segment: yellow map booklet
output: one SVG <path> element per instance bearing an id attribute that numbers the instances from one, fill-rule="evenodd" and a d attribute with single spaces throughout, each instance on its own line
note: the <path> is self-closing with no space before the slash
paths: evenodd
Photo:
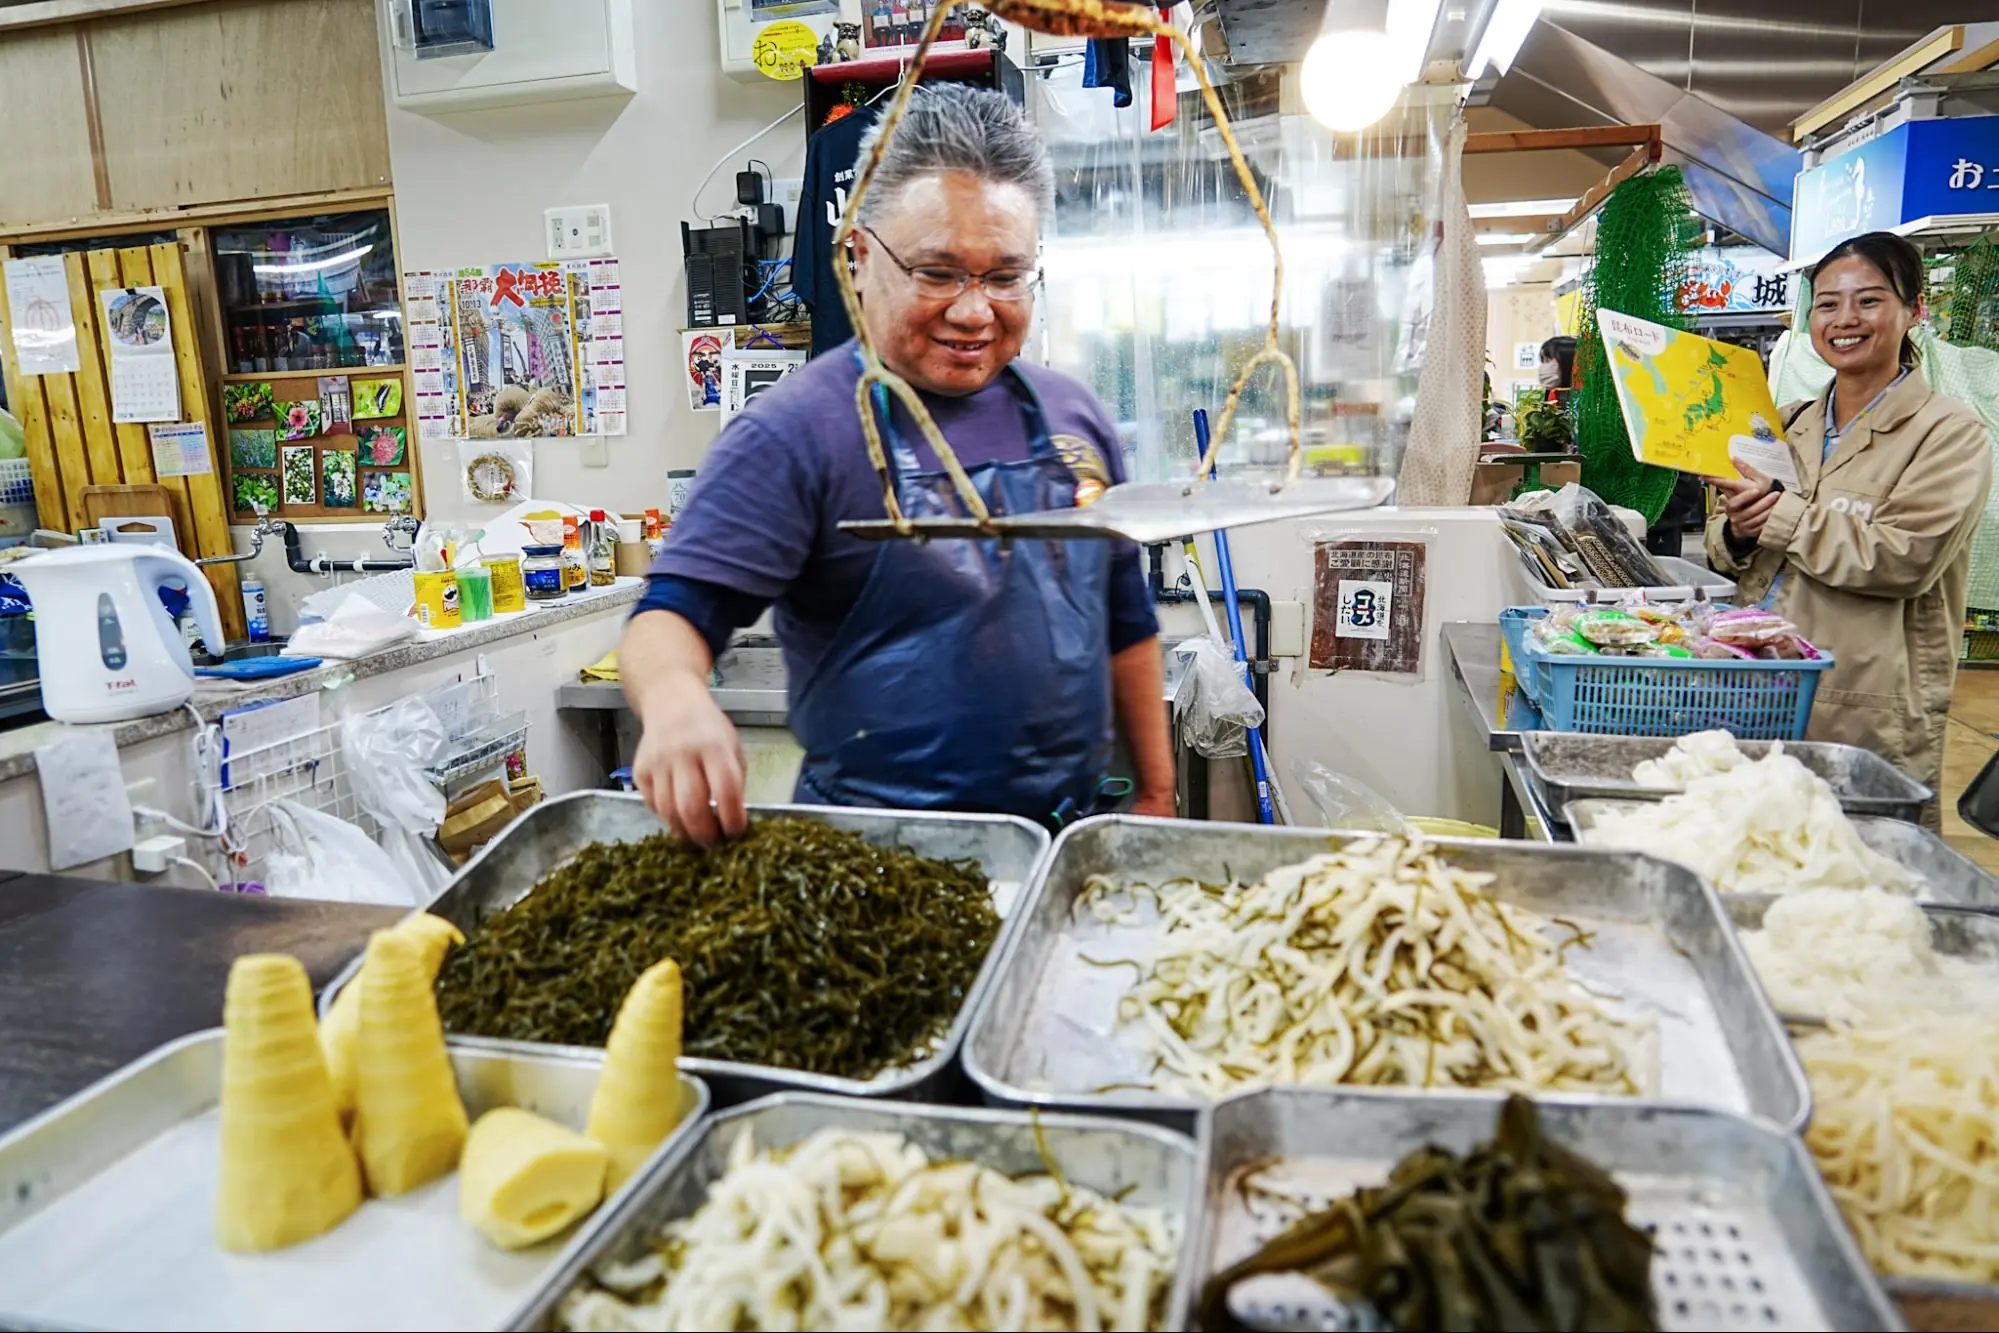
<path id="1" fill-rule="evenodd" d="M 1635 456 L 1643 463 L 1709 476 L 1739 478 L 1732 457 L 1795 488 L 1798 479 L 1761 360 L 1755 351 L 1606 310 L 1598 316 L 1608 362 Z"/>

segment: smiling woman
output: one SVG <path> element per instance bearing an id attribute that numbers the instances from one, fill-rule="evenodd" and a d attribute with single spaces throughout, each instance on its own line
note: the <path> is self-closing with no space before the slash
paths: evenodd
<path id="1" fill-rule="evenodd" d="M 1811 272 L 1810 332 L 1815 348 L 1836 373 L 1821 399 L 1785 408 L 1784 423 L 1799 481 L 1794 490 L 1738 463 L 1744 479 L 1712 479 L 1724 501 L 1708 526 L 1708 554 L 1716 569 L 1738 575 L 1742 599 L 1779 610 L 1837 661 L 1817 696 L 1808 737 L 1871 748 L 1935 791 L 1940 784 L 1944 736 L 1964 618 L 1971 541 L 1991 483 L 1990 451 L 1983 422 L 1966 407 L 1931 390 L 1909 331 L 1923 318 L 1921 258 L 1909 241 L 1879 231 L 1848 240 L 1829 252 Z M 1931 804 L 1925 819 L 1935 826 L 1939 807 Z"/>

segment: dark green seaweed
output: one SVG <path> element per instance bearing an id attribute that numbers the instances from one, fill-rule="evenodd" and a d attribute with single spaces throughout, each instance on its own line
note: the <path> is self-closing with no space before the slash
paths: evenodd
<path id="1" fill-rule="evenodd" d="M 774 819 L 757 822 L 746 836 L 708 850 L 663 834 L 630 844 L 594 844 L 542 879 L 518 904 L 481 922 L 447 958 L 437 985 L 440 1015 L 448 1032 L 570 1045 L 603 1046 L 625 993 L 643 970 L 663 958 L 678 961 L 685 983 L 685 1055 L 863 1079 L 907 1062 L 949 1028 L 999 931 L 986 877 L 975 861 L 945 862 L 870 843 L 857 834 L 802 820 Z"/>
<path id="2" fill-rule="evenodd" d="M 1429 1330 L 1603 1330 L 1607 1333 L 1647 1333 L 1658 1326 L 1650 1284 L 1651 1240 L 1624 1218 L 1626 1195 L 1605 1171 L 1543 1136 L 1533 1102 L 1514 1095 L 1501 1110 L 1498 1136 L 1462 1156 L 1428 1145 L 1397 1162 L 1385 1187 L 1361 1191 L 1301 1220 L 1248 1258 L 1210 1279 L 1199 1298 L 1199 1325 L 1211 1333 L 1246 1328 L 1228 1309 L 1232 1287 L 1256 1275 L 1296 1272 L 1310 1276 L 1350 1307 L 1366 1305 L 1397 1333 L 1425 1333 Z"/>

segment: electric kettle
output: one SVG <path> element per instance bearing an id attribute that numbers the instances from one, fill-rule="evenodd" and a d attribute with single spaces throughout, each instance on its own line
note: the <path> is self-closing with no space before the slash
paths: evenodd
<path id="1" fill-rule="evenodd" d="M 69 547 L 18 560 L 6 570 L 23 585 L 33 607 L 43 710 L 53 719 L 75 723 L 115 722 L 165 712 L 184 704 L 194 690 L 193 667 L 185 644 L 158 595 L 162 583 L 184 583 L 205 644 L 220 646 L 226 642 L 213 590 L 196 565 L 176 551 L 156 546 L 107 544 Z"/>

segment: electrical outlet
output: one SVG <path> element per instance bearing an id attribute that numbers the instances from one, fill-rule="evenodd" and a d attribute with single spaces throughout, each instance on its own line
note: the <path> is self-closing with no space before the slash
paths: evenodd
<path id="1" fill-rule="evenodd" d="M 803 195 L 804 183 L 802 177 L 777 178 L 773 187 L 773 201 L 784 206 L 787 219 L 795 218 Z"/>
<path id="2" fill-rule="evenodd" d="M 544 211 L 548 258 L 553 261 L 610 256 L 613 249 L 610 210 L 608 204 L 555 207 Z"/>

